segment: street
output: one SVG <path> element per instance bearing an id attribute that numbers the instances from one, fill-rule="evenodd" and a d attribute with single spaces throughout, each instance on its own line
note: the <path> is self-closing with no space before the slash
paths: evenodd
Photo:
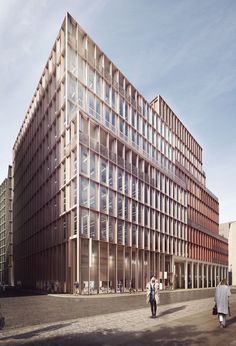
<path id="1" fill-rule="evenodd" d="M 212 316 L 213 297 L 214 291 L 213 289 L 183 291 L 161 292 L 161 303 L 158 309 L 158 315 L 156 319 L 150 318 L 150 306 L 145 304 L 145 296 L 142 292 L 129 295 L 99 296 L 83 297 L 64 295 L 33 295 L 13 297 L 6 297 L 1 300 L 2 311 L 6 319 L 6 326 L 0 335 L 0 345 L 40 345 L 44 346 L 59 345 L 73 346 L 78 345 L 113 345 L 185 345 L 218 345 L 231 346 L 236 345 L 236 294 L 231 295 L 231 312 L 232 316 L 227 319 L 227 328 L 223 329 L 219 328 L 216 316 Z"/>

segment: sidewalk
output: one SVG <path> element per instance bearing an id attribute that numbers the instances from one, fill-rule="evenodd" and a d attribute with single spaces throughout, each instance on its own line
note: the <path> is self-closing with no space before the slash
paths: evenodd
<path id="1" fill-rule="evenodd" d="M 62 321 L 55 323 L 51 323 L 39 324 L 34 326 L 8 330 L 4 330 L 0 338 L 0 345 L 12 345 L 47 346 L 62 345 L 68 346 L 83 345 L 90 346 L 101 345 L 105 346 L 132 345 L 138 346 L 145 345 L 160 345 L 164 346 L 175 345 L 181 346 L 194 345 L 217 345 L 232 346 L 236 345 L 236 295 L 231 295 L 231 311 L 232 317 L 228 319 L 228 325 L 226 329 L 221 329 L 218 327 L 217 318 L 211 314 L 214 299 L 210 298 L 183 302 L 160 306 L 158 310 L 158 316 L 155 320 L 150 318 L 150 310 L 149 306 L 139 309 L 112 313 Z"/>

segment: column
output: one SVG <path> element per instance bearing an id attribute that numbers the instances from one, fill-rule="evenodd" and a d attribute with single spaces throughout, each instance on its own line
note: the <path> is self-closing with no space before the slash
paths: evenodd
<path id="1" fill-rule="evenodd" d="M 156 273 L 158 281 L 160 282 L 160 253 L 156 253 Z"/>
<path id="2" fill-rule="evenodd" d="M 140 250 L 142 251 L 141 255 L 142 253 L 142 264 L 141 262 L 142 268 L 142 280 L 141 284 L 142 292 L 145 288 L 146 283 L 145 285 L 144 283 L 145 280 L 144 275 L 144 270 L 145 264 L 144 266 L 145 256 L 145 250 Z"/>
<path id="3" fill-rule="evenodd" d="M 88 294 L 90 294 L 90 271 L 92 263 L 92 238 L 89 238 L 88 254 L 89 259 L 88 262 L 89 262 L 88 265 Z"/>
<path id="4" fill-rule="evenodd" d="M 147 271 L 147 279 L 149 282 L 150 276 L 151 275 L 155 275 L 155 272 L 151 273 L 150 272 L 151 260 L 150 249 L 148 252 L 148 256 Z M 147 282 L 143 283 L 145 284 L 145 288 L 147 283 Z"/>
<path id="5" fill-rule="evenodd" d="M 109 274 L 109 267 L 110 263 L 109 258 L 110 254 L 109 256 L 109 243 L 107 243 L 107 264 L 108 262 L 107 269 L 107 293 L 109 293 L 110 286 L 109 281 L 110 281 Z"/>
<path id="6" fill-rule="evenodd" d="M 191 288 L 194 288 L 194 264 L 192 260 L 191 263 Z"/>
<path id="7" fill-rule="evenodd" d="M 139 288 L 139 280 L 138 265 L 138 258 L 139 256 L 138 251 L 139 251 L 136 247 L 135 252 L 135 288 L 137 292 Z"/>
<path id="8" fill-rule="evenodd" d="M 165 290 L 165 254 L 163 254 L 163 290 Z"/>
<path id="9" fill-rule="evenodd" d="M 206 286 L 208 289 L 209 285 L 209 272 L 208 274 L 209 269 L 209 265 L 207 263 L 206 268 L 206 278 L 207 284 Z"/>
<path id="10" fill-rule="evenodd" d="M 214 266 L 210 265 L 210 279 L 211 283 L 210 287 L 213 287 L 213 267 Z"/>
<path id="11" fill-rule="evenodd" d="M 114 274 L 115 278 L 115 293 L 117 293 L 117 243 L 115 246 L 115 269 L 114 267 L 115 271 L 115 276 Z M 99 263 L 99 268 L 100 266 L 100 261 Z M 100 276 L 99 278 L 99 283 L 100 281 Z M 99 271 L 100 273 L 100 270 Z"/>
<path id="12" fill-rule="evenodd" d="M 196 272 L 197 276 L 197 288 L 199 288 L 199 262 L 195 265 L 197 265 L 197 271 L 196 269 L 197 274 Z"/>
<path id="13" fill-rule="evenodd" d="M 155 278 L 159 278 L 157 276 L 156 261 L 156 253 L 154 250 L 153 255 L 153 265 L 154 275 L 157 277 Z"/>
<path id="14" fill-rule="evenodd" d="M 123 271 L 122 282 L 123 280 L 122 290 L 124 293 L 125 289 L 125 246 L 123 246 Z"/>
<path id="15" fill-rule="evenodd" d="M 171 276 L 170 281 L 171 289 L 175 289 L 174 276 L 175 275 L 174 270 L 174 257 L 172 256 L 171 255 L 170 260 L 171 272 Z"/>
<path id="16" fill-rule="evenodd" d="M 186 260 L 184 263 L 184 288 L 187 289 L 188 287 L 188 263 Z"/>

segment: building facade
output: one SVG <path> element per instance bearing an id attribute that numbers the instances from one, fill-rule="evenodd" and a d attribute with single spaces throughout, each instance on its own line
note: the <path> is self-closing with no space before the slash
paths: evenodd
<path id="1" fill-rule="evenodd" d="M 13 274 L 13 245 L 12 222 L 12 199 L 13 195 L 12 184 L 12 168 L 13 167 L 9 166 L 8 171 L 8 177 L 4 180 L 0 186 L 0 282 L 4 282 L 5 284 L 14 285 Z"/>
<path id="2" fill-rule="evenodd" d="M 162 102 L 171 114 L 176 124 L 180 122 L 160 96 L 149 104 L 138 91 L 90 38 L 69 14 L 67 13 L 14 146 L 14 252 L 15 280 L 20 280 L 24 286 L 57 291 L 72 292 L 74 281 L 80 282 L 80 293 L 94 293 L 128 291 L 131 286 L 138 290 L 144 290 L 151 275 L 155 273 L 164 287 L 179 288 L 215 286 L 218 279 L 227 275 L 227 240 L 218 235 L 218 199 L 206 189 L 201 157 L 202 149 L 187 130 L 179 132 L 179 126 L 173 127 L 165 118 Z M 192 162 L 189 166 L 182 163 L 186 156 Z"/>
<path id="3" fill-rule="evenodd" d="M 228 239 L 228 263 L 229 277 L 229 281 L 230 285 L 236 286 L 236 259 L 235 255 L 236 251 L 236 221 L 232 221 L 234 222 L 231 222 L 220 224 L 219 230 L 220 234 L 221 235 L 227 239 Z"/>

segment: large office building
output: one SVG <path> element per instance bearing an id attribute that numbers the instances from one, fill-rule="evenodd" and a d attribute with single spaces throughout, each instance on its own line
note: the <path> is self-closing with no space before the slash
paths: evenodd
<path id="1" fill-rule="evenodd" d="M 229 278 L 229 284 L 235 286 L 236 286 L 236 255 L 235 257 L 236 249 L 236 221 L 231 221 L 233 222 L 229 222 L 220 224 L 219 229 L 219 233 L 227 239 L 228 239 L 228 266 L 229 274 L 228 272 Z"/>
<path id="2" fill-rule="evenodd" d="M 15 280 L 20 280 L 23 286 L 55 291 L 72 292 L 74 282 L 79 281 L 80 294 L 126 291 L 131 287 L 143 291 L 151 275 L 155 274 L 165 288 L 194 288 L 215 286 L 218 280 L 227 275 L 227 240 L 219 235 L 218 224 L 218 199 L 206 188 L 205 175 L 202 166 L 202 149 L 193 137 L 162 98 L 158 97 L 149 103 L 68 13 L 65 18 L 17 138 L 14 147 L 14 252 Z"/>
<path id="3" fill-rule="evenodd" d="M 4 180 L 0 186 L 0 282 L 4 282 L 5 284 L 14 285 L 13 274 L 13 245 L 12 222 L 12 200 L 13 196 L 12 183 L 12 168 L 13 167 L 9 166 L 8 171 L 8 176 Z"/>

